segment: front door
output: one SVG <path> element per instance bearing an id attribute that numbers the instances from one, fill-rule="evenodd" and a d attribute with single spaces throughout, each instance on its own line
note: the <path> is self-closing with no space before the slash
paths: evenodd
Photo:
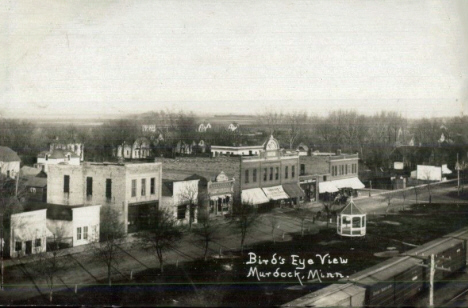
<path id="1" fill-rule="evenodd" d="M 32 254 L 32 241 L 26 241 L 26 248 L 25 252 L 27 256 L 28 255 Z"/>

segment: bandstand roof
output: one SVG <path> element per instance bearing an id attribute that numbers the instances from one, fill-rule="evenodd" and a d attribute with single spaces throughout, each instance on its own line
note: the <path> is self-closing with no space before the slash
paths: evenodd
<path id="1" fill-rule="evenodd" d="M 355 205 L 354 201 L 351 199 L 344 209 L 342 210 L 340 214 L 351 215 L 363 215 L 365 214 L 359 207 Z"/>

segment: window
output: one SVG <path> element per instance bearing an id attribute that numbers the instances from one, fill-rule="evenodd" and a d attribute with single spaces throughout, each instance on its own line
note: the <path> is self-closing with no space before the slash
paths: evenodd
<path id="1" fill-rule="evenodd" d="M 146 179 L 141 179 L 141 196 L 145 196 L 146 194 Z"/>
<path id="2" fill-rule="evenodd" d="M 63 189 L 64 193 L 69 193 L 70 191 L 70 176 L 68 175 L 64 175 L 64 187 Z"/>
<path id="3" fill-rule="evenodd" d="M 177 219 L 185 219 L 186 209 L 186 205 L 179 205 L 177 209 Z"/>
<path id="4" fill-rule="evenodd" d="M 110 179 L 106 179 L 106 197 L 109 201 L 112 197 L 112 180 Z"/>
<path id="5" fill-rule="evenodd" d="M 93 178 L 91 177 L 87 177 L 86 180 L 86 195 L 88 196 L 92 196 L 93 194 Z"/>
<path id="6" fill-rule="evenodd" d="M 257 180 L 257 169 L 253 169 L 253 182 L 256 182 Z"/>
<path id="7" fill-rule="evenodd" d="M 267 181 L 267 168 L 264 168 L 263 181 Z"/>
<path id="8" fill-rule="evenodd" d="M 300 175 L 304 175 L 305 173 L 305 164 L 301 164 L 300 167 Z"/>
<path id="9" fill-rule="evenodd" d="M 20 242 L 16 241 L 15 244 L 15 251 L 21 251 L 22 249 L 22 242 Z"/>
<path id="10" fill-rule="evenodd" d="M 136 197 L 136 180 L 132 180 L 131 193 L 131 197 Z"/>
<path id="11" fill-rule="evenodd" d="M 35 194 L 36 192 L 36 188 L 32 187 L 30 189 L 30 193 Z"/>
<path id="12" fill-rule="evenodd" d="M 155 178 L 151 178 L 150 183 L 150 194 L 153 195 L 155 194 Z"/>
<path id="13" fill-rule="evenodd" d="M 348 165 L 345 165 L 345 174 L 348 174 Z"/>
<path id="14" fill-rule="evenodd" d="M 35 239 L 35 247 L 40 247 L 41 245 L 41 239 Z"/>
<path id="15" fill-rule="evenodd" d="M 291 171 L 291 178 L 294 178 L 295 176 L 295 166 L 292 166 Z"/>
<path id="16" fill-rule="evenodd" d="M 245 182 L 246 184 L 249 183 L 249 170 L 245 170 Z"/>
<path id="17" fill-rule="evenodd" d="M 81 240 L 82 236 L 82 229 L 83 228 L 79 227 L 77 229 L 77 240 Z"/>
<path id="18" fill-rule="evenodd" d="M 271 182 L 273 179 L 273 167 L 270 167 L 270 175 L 269 178 Z"/>
<path id="19" fill-rule="evenodd" d="M 86 240 L 88 239 L 88 226 L 84 226 L 86 227 L 83 227 L 83 239 Z"/>
<path id="20" fill-rule="evenodd" d="M 285 166 L 285 179 L 289 178 L 288 177 L 288 166 Z"/>
<path id="21" fill-rule="evenodd" d="M 47 161 L 48 161 L 49 155 L 46 154 L 45 158 L 46 160 Z"/>
<path id="22" fill-rule="evenodd" d="M 275 180 L 278 180 L 279 178 L 279 167 L 276 167 L 275 174 Z"/>

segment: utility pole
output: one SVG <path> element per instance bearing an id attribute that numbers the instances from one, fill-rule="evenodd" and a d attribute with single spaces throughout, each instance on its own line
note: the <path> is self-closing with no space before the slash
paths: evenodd
<path id="1" fill-rule="evenodd" d="M 4 289 L 4 262 L 3 258 L 4 250 L 4 230 L 3 217 L 3 213 L 0 213 L 1 224 L 1 228 L 0 232 L 1 236 L 0 243 L 0 253 L 1 271 L 1 281 L 0 290 L 3 291 Z"/>
<path id="2" fill-rule="evenodd" d="M 430 284 L 429 305 L 429 307 L 434 307 L 434 284 L 435 272 L 436 270 L 440 270 L 448 272 L 450 272 L 451 271 L 447 269 L 442 267 L 436 267 L 435 264 L 435 259 L 434 254 L 431 254 L 430 259 L 430 263 L 429 265 L 421 264 L 417 264 L 422 267 L 429 268 L 430 272 L 429 273 L 430 281 L 429 279 Z M 424 258 L 415 256 L 411 257 L 422 259 L 424 260 Z"/>
<path id="3" fill-rule="evenodd" d="M 457 162 L 455 167 L 457 171 L 457 179 L 458 187 L 457 185 L 458 196 L 460 196 L 460 168 L 461 170 L 459 163 L 459 155 L 457 152 Z"/>

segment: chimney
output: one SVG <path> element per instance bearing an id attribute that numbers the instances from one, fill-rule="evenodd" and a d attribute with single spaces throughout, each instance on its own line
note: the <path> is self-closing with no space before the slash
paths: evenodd
<path id="1" fill-rule="evenodd" d="M 336 155 L 341 155 L 341 149 L 339 149 L 336 151 Z"/>

